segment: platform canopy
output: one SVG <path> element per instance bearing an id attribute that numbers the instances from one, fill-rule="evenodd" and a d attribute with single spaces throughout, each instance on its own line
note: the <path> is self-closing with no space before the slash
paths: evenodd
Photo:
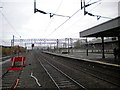
<path id="1" fill-rule="evenodd" d="M 80 37 L 116 37 L 120 36 L 120 16 L 116 18 L 106 22 L 98 25 L 94 27 L 88 29 L 81 32 L 80 33 Z"/>

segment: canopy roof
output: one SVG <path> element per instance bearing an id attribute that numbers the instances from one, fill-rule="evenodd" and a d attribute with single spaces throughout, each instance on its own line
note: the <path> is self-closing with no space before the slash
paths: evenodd
<path id="1" fill-rule="evenodd" d="M 80 37 L 116 37 L 120 36 L 120 16 L 116 18 L 106 22 L 98 25 L 94 27 L 88 29 L 81 32 L 80 33 Z"/>

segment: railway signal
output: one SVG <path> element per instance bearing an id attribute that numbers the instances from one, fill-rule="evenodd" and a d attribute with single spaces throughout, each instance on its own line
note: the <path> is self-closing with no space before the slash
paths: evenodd
<path id="1" fill-rule="evenodd" d="M 34 44 L 32 44 L 32 50 L 34 48 Z"/>

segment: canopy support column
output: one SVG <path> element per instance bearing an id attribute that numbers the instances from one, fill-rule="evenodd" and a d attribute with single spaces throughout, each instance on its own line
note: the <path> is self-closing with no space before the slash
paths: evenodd
<path id="1" fill-rule="evenodd" d="M 102 41 L 102 58 L 105 58 L 104 49 L 104 37 L 101 37 Z"/>

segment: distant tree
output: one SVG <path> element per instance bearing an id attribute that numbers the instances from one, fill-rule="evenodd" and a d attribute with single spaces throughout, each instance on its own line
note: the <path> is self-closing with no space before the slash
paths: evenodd
<path id="1" fill-rule="evenodd" d="M 81 43 L 80 39 L 79 41 L 78 39 L 75 43 L 74 41 L 74 46 L 75 48 L 79 48 Z"/>
<path id="2" fill-rule="evenodd" d="M 2 46 L 1 50 L 2 52 L 2 56 L 7 56 L 11 54 L 11 53 L 14 54 L 18 54 L 18 46 L 15 46 L 11 48 L 12 47 Z M 20 53 L 25 52 L 27 49 L 28 48 L 20 47 Z"/>
<path id="3" fill-rule="evenodd" d="M 10 48 L 4 47 L 2 47 L 2 56 L 5 56 L 10 55 Z"/>

